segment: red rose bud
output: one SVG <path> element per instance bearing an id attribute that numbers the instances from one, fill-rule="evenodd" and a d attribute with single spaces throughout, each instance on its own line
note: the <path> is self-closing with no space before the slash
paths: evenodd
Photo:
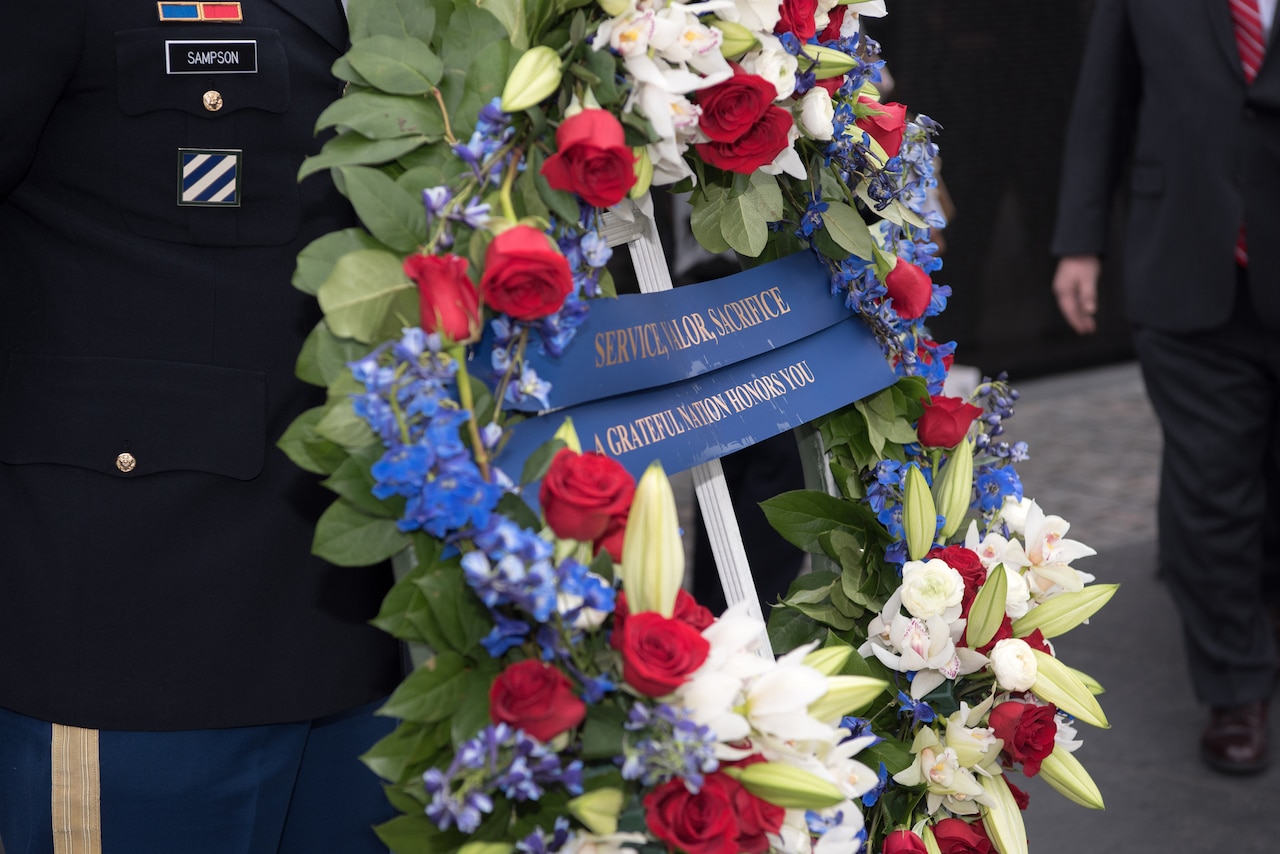
<path id="1" fill-rule="evenodd" d="M 908 829 L 897 829 L 887 835 L 883 843 L 882 854 L 928 854 L 928 850 L 920 836 Z"/>
<path id="2" fill-rule="evenodd" d="M 770 106 L 759 120 L 749 128 L 736 141 L 700 143 L 695 146 L 702 159 L 711 165 L 727 171 L 743 174 L 751 174 L 761 167 L 769 164 L 790 145 L 789 134 L 794 122 L 790 112 L 779 107 Z"/>
<path id="3" fill-rule="evenodd" d="M 1003 752 L 1014 762 L 1022 762 L 1024 774 L 1028 777 L 1038 774 L 1042 762 L 1053 752 L 1057 732 L 1056 709 L 1053 705 L 1039 706 L 1011 700 L 995 705 L 989 713 L 989 724 L 997 737 L 1004 741 Z"/>
<path id="4" fill-rule="evenodd" d="M 979 590 L 987 579 L 987 572 L 978 555 L 970 549 L 957 545 L 933 548 L 925 556 L 925 560 L 940 559 L 959 573 L 964 581 L 965 588 L 962 601 L 962 616 L 967 616 L 971 605 Z"/>
<path id="5" fill-rule="evenodd" d="M 735 142 L 748 133 L 760 120 L 772 104 L 777 95 L 776 86 L 762 77 L 748 73 L 736 64 L 730 63 L 734 77 L 698 93 L 697 101 L 701 110 L 699 129 L 715 142 Z"/>
<path id="6" fill-rule="evenodd" d="M 719 771 L 705 776 L 703 785 L 697 794 L 690 793 L 683 779 L 676 777 L 664 783 L 646 794 L 642 800 L 646 824 L 651 833 L 673 850 L 693 854 L 739 854 L 737 819 L 734 812 L 732 780 Z"/>
<path id="7" fill-rule="evenodd" d="M 547 522 L 557 537 L 585 542 L 601 540 L 609 536 L 611 526 L 624 527 L 635 489 L 635 479 L 620 463 L 602 454 L 591 452 L 581 454 L 563 447 L 554 457 L 540 487 L 539 502 Z"/>
<path id="8" fill-rule="evenodd" d="M 621 629 L 615 628 L 614 644 L 622 654 L 624 680 L 639 693 L 652 697 L 665 696 L 683 684 L 687 678 L 703 664 L 709 653 L 710 643 L 693 627 L 681 620 L 663 617 L 656 612 L 648 611 L 629 615 Z"/>
<path id="9" fill-rule="evenodd" d="M 917 433 L 921 444 L 926 447 L 951 448 L 959 444 L 965 437 L 974 420 L 982 413 L 982 409 L 958 397 L 938 396 L 925 403 L 924 411 L 917 425 Z"/>
<path id="10" fill-rule="evenodd" d="M 921 267 L 900 258 L 893 269 L 885 278 L 887 296 L 893 300 L 893 308 L 902 319 L 909 320 L 921 317 L 929 306 L 932 295 L 932 282 L 930 277 Z"/>
<path id="11" fill-rule="evenodd" d="M 631 148 L 625 144 L 623 127 L 610 112 L 600 109 L 586 109 L 562 121 L 556 133 L 557 152 L 546 160 L 540 171 L 552 188 L 575 193 L 589 204 L 598 207 L 610 207 L 621 201 L 636 182 L 635 156 Z"/>
<path id="12" fill-rule="evenodd" d="M 885 152 L 888 157 L 894 157 L 899 154 L 905 130 L 906 106 L 897 102 L 881 103 L 866 96 L 859 96 L 859 104 L 876 112 L 876 114 L 858 118 L 854 124 L 873 138 Z"/>
<path id="13" fill-rule="evenodd" d="M 496 311 L 507 314 L 516 319 L 526 321 L 535 320 L 558 311 L 573 288 L 573 278 L 568 262 L 558 250 L 552 246 L 543 232 L 526 225 L 517 225 L 497 235 L 486 250 L 484 271 L 481 280 L 481 289 L 485 302 Z"/>
<path id="14" fill-rule="evenodd" d="M 818 4 L 817 0 L 782 0 L 780 8 L 780 18 L 773 31 L 778 34 L 793 33 L 802 43 L 806 42 L 816 34 L 816 24 L 815 20 Z"/>
<path id="15" fill-rule="evenodd" d="M 403 267 L 406 274 L 417 285 L 420 301 L 420 325 L 428 332 L 439 332 L 454 343 L 466 342 L 476 338 L 480 325 L 479 295 L 467 272 L 467 260 L 454 255 L 436 256 L 414 254 L 405 259 Z"/>
<path id="16" fill-rule="evenodd" d="M 934 837 L 941 854 L 998 854 L 980 820 L 970 823 L 958 818 L 946 818 L 937 822 L 932 828 Z"/>
<path id="17" fill-rule="evenodd" d="M 558 669 L 535 660 L 526 660 L 508 666 L 495 680 L 490 690 L 490 717 L 496 723 L 504 723 L 524 731 L 536 739 L 545 742 L 581 723 L 586 713 L 585 704 L 573 693 L 571 681 Z"/>

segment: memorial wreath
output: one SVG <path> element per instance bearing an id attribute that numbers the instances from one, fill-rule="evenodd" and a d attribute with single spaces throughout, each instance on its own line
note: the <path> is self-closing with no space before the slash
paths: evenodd
<path id="1" fill-rule="evenodd" d="M 395 852 L 934 852 L 1027 851 L 1016 773 L 1039 776 L 1072 800 L 1099 809 L 1103 799 L 1075 755 L 1077 722 L 1106 727 L 1095 682 L 1059 661 L 1050 640 L 1088 620 L 1115 592 L 1070 565 L 1093 550 L 1065 537 L 1069 525 L 1024 497 L 1014 466 L 1027 450 L 999 437 L 1017 394 L 1002 380 L 984 381 L 969 400 L 942 394 L 954 345 L 934 342 L 925 325 L 948 301 L 930 231 L 944 223 L 929 207 L 938 125 L 878 96 L 882 62 L 864 21 L 886 13 L 881 0 L 350 0 L 351 48 L 333 69 L 347 89 L 317 123 L 335 132 L 300 175 L 328 170 L 364 225 L 321 237 L 300 254 L 294 285 L 316 296 L 324 315 L 299 355 L 299 376 L 328 390 L 327 402 L 297 419 L 280 446 L 339 496 L 318 523 L 314 551 L 336 564 L 361 566 L 397 557 L 402 571 L 375 624 L 427 652 L 381 711 L 400 723 L 364 756 L 402 815 L 377 829 Z M 760 420 L 726 438 L 718 426 L 759 405 L 781 431 L 803 417 L 821 437 L 833 492 L 795 491 L 765 502 L 771 523 L 815 562 L 771 613 L 768 632 L 738 604 L 716 619 L 680 588 L 685 570 L 674 497 L 657 458 L 678 445 L 700 463 L 760 435 Z M 649 324 L 630 316 L 642 296 L 614 298 L 609 230 L 647 221 L 642 203 L 652 184 L 688 194 L 691 232 L 709 252 L 734 251 L 753 272 L 675 291 Z M 730 346 L 767 326 L 766 343 Z M 817 411 L 787 408 L 807 391 Z M 593 391 L 584 365 L 605 377 Z M 620 414 L 642 392 L 639 414 Z"/>

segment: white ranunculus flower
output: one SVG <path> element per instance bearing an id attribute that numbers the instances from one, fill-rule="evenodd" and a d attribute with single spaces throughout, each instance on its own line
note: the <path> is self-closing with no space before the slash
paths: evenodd
<path id="1" fill-rule="evenodd" d="M 1009 618 L 1015 620 L 1025 615 L 1030 609 L 1031 592 L 1026 578 L 1015 568 L 1008 566 L 1003 566 L 1007 581 L 1006 600 L 1006 613 Z"/>
<path id="2" fill-rule="evenodd" d="M 642 847 L 647 839 L 644 834 L 623 832 L 605 835 L 599 835 L 583 832 L 571 836 L 560 850 L 564 854 L 631 854 Z"/>
<path id="3" fill-rule="evenodd" d="M 941 617 L 949 623 L 960 616 L 965 583 L 959 572 L 942 560 L 936 558 L 926 561 L 909 561 L 904 564 L 902 576 L 902 604 L 912 616 L 922 619 Z"/>
<path id="4" fill-rule="evenodd" d="M 752 74 L 757 75 L 773 84 L 776 90 L 776 100 L 780 101 L 789 97 L 794 93 L 798 66 L 798 58 L 786 52 L 778 38 L 769 35 L 757 34 L 762 46 L 743 57 L 740 63 L 743 69 Z"/>
<path id="5" fill-rule="evenodd" d="M 1035 682 L 1038 668 L 1032 649 L 1024 640 L 1016 638 L 1008 638 L 997 642 L 989 654 L 992 669 L 998 685 L 1007 691 L 1028 691 Z"/>
<path id="6" fill-rule="evenodd" d="M 815 86 L 802 97 L 798 105 L 799 125 L 806 136 L 816 140 L 830 140 L 833 136 L 834 105 L 827 91 L 821 87 Z"/>

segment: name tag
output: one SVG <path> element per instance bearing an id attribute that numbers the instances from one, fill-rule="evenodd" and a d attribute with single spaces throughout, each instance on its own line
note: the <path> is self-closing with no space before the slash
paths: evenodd
<path id="1" fill-rule="evenodd" d="M 233 74 L 258 73 L 257 42 L 253 40 L 166 40 L 166 73 L 171 75 L 182 74 Z"/>

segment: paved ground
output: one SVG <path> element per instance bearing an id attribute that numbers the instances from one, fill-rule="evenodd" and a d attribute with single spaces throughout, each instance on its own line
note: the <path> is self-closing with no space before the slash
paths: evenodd
<path id="1" fill-rule="evenodd" d="M 1252 779 L 1224 777 L 1206 770 L 1197 759 L 1197 739 L 1206 712 L 1193 699 L 1186 677 L 1178 621 L 1169 597 L 1155 578 L 1155 502 L 1160 436 L 1135 364 L 1065 374 L 1017 384 L 1022 397 L 1007 425 L 1010 438 L 1028 440 L 1032 458 L 1019 466 L 1026 494 L 1071 523 L 1070 536 L 1094 547 L 1099 553 L 1076 564 L 1102 581 L 1122 584 L 1117 597 L 1087 625 L 1058 640 L 1066 661 L 1096 678 L 1108 689 L 1100 699 L 1113 727 L 1105 732 L 1081 726 L 1085 743 L 1076 754 L 1101 788 L 1108 809 L 1099 813 L 1074 805 L 1034 778 L 1025 783 L 1033 798 L 1026 817 L 1031 854 L 1275 854 L 1280 844 L 1269 820 L 1280 807 L 1280 766 Z M 1280 738 L 1280 702 L 1272 708 L 1272 729 Z"/>
<path id="2" fill-rule="evenodd" d="M 1108 690 L 1100 699 L 1113 727 L 1105 732 L 1082 727 L 1085 743 L 1076 754 L 1101 788 L 1108 809 L 1095 813 L 1072 804 L 1044 785 L 1031 785 L 1032 803 L 1026 815 L 1032 854 L 1219 854 L 1272 854 L 1280 849 L 1270 818 L 1280 806 L 1280 766 L 1254 778 L 1226 778 L 1204 769 L 1197 757 L 1197 741 L 1205 712 L 1194 700 L 1187 681 L 1178 620 L 1169 597 L 1155 578 L 1155 502 L 1160 437 L 1136 365 L 1126 364 L 1020 383 L 1021 398 L 1007 432 L 1030 443 L 1031 459 L 1018 467 L 1028 496 L 1072 524 L 1070 535 L 1098 549 L 1098 555 L 1076 564 L 1102 581 L 1122 584 L 1117 597 L 1087 625 L 1060 639 L 1059 646 L 1067 662 L 1097 678 Z M 1272 708 L 1272 730 L 1280 735 L 1280 707 Z"/>

